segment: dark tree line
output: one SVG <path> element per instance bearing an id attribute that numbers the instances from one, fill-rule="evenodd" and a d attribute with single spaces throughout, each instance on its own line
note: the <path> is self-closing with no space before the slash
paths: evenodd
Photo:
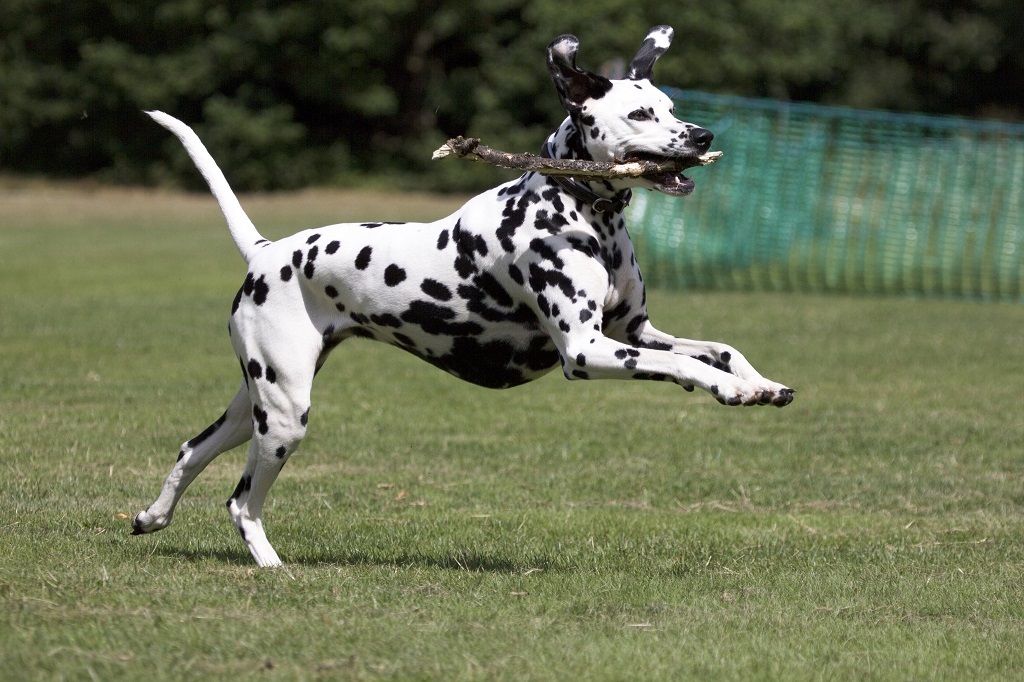
<path id="1" fill-rule="evenodd" d="M 448 137 L 459 134 L 482 136 L 490 146 L 531 152 L 562 117 L 544 66 L 544 48 L 556 35 L 569 32 L 581 37 L 580 65 L 611 71 L 632 55 L 648 26 L 664 22 L 676 27 L 676 42 L 656 68 L 658 84 L 718 92 L 845 105 L 1021 120 L 1024 116 L 1024 16 L 1016 0 L 721 0 L 713 3 L 640 0 L 465 0 L 455 3 L 432 0 L 91 0 L 5 0 L 0 5 L 0 172 L 62 177 L 96 176 L 109 181 L 196 184 L 190 164 L 164 132 L 139 113 L 141 109 L 160 108 L 194 125 L 239 189 L 265 189 L 383 177 L 417 177 L 417 185 L 466 189 L 493 182 L 491 172 L 475 164 L 430 162 L 430 152 Z"/>

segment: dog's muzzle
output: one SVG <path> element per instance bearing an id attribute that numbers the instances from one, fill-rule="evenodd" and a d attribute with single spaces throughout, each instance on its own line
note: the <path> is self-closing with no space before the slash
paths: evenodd
<path id="1" fill-rule="evenodd" d="M 694 149 L 694 153 L 683 156 L 668 156 L 640 151 L 628 151 L 622 160 L 626 162 L 635 161 L 651 161 L 670 168 L 670 170 L 647 174 L 640 176 L 651 183 L 654 190 L 673 196 L 685 196 L 693 192 L 695 185 L 693 181 L 682 173 L 685 169 L 701 165 L 700 155 L 706 153 L 710 148 L 714 136 L 711 131 L 701 128 L 695 128 L 689 131 L 689 143 Z"/>
<path id="2" fill-rule="evenodd" d="M 702 165 L 698 155 L 682 157 L 670 157 L 644 152 L 627 152 L 622 159 L 623 162 L 648 161 L 672 168 L 669 170 L 645 174 L 640 177 L 651 183 L 654 190 L 673 196 L 685 196 L 693 192 L 695 185 L 691 179 L 684 175 L 682 171 L 692 167 Z"/>

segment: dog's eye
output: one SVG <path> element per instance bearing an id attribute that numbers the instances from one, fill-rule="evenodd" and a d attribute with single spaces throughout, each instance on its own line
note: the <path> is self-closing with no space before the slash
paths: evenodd
<path id="1" fill-rule="evenodd" d="M 628 114 L 628 119 L 636 121 L 646 121 L 651 119 L 651 115 L 647 110 L 643 109 L 638 109 Z"/>

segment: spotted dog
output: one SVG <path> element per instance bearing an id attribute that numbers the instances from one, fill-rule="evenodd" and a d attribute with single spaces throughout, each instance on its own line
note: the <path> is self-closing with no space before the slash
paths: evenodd
<path id="1" fill-rule="evenodd" d="M 184 490 L 218 454 L 252 440 L 243 474 L 226 507 L 258 566 L 281 564 L 262 527 L 262 508 L 272 484 L 307 432 L 312 380 L 332 349 L 348 338 L 361 337 L 392 344 L 467 382 L 494 389 L 518 386 L 559 367 L 568 379 L 637 379 L 673 382 L 688 390 L 703 388 L 725 405 L 788 405 L 794 391 L 762 377 L 737 350 L 723 344 L 677 338 L 653 328 L 646 311 L 645 289 L 622 214 L 634 186 L 683 197 L 694 189 L 693 181 L 679 173 L 658 173 L 638 178 L 588 182 L 548 177 L 532 172 L 475 197 L 450 216 L 431 223 L 383 223 L 339 224 L 308 230 L 272 243 L 261 236 L 245 213 L 215 162 L 189 126 L 161 112 L 148 114 L 180 139 L 217 199 L 249 271 L 232 304 L 228 329 L 244 380 L 222 417 L 184 444 L 157 500 L 132 521 L 135 535 L 165 529 Z M 653 66 L 672 41 L 672 28 L 658 25 L 648 33 L 623 80 L 612 80 L 576 67 L 578 40 L 569 34 L 556 38 L 547 48 L 547 67 L 568 117 L 545 143 L 550 157 L 604 161 L 690 159 L 710 150 L 713 133 L 675 118 L 672 100 L 650 83 Z"/>

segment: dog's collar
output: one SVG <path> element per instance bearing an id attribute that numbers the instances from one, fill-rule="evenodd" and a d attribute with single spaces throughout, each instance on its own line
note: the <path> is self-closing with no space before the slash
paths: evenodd
<path id="1" fill-rule="evenodd" d="M 590 205 L 593 210 L 598 213 L 611 212 L 620 212 L 630 203 L 631 193 L 628 189 L 618 193 L 612 198 L 600 196 L 585 185 L 568 176 L 556 175 L 550 175 L 549 178 L 570 195 L 582 202 Z M 549 139 L 544 145 L 540 155 L 545 158 L 554 158 L 551 151 L 551 143 Z"/>

